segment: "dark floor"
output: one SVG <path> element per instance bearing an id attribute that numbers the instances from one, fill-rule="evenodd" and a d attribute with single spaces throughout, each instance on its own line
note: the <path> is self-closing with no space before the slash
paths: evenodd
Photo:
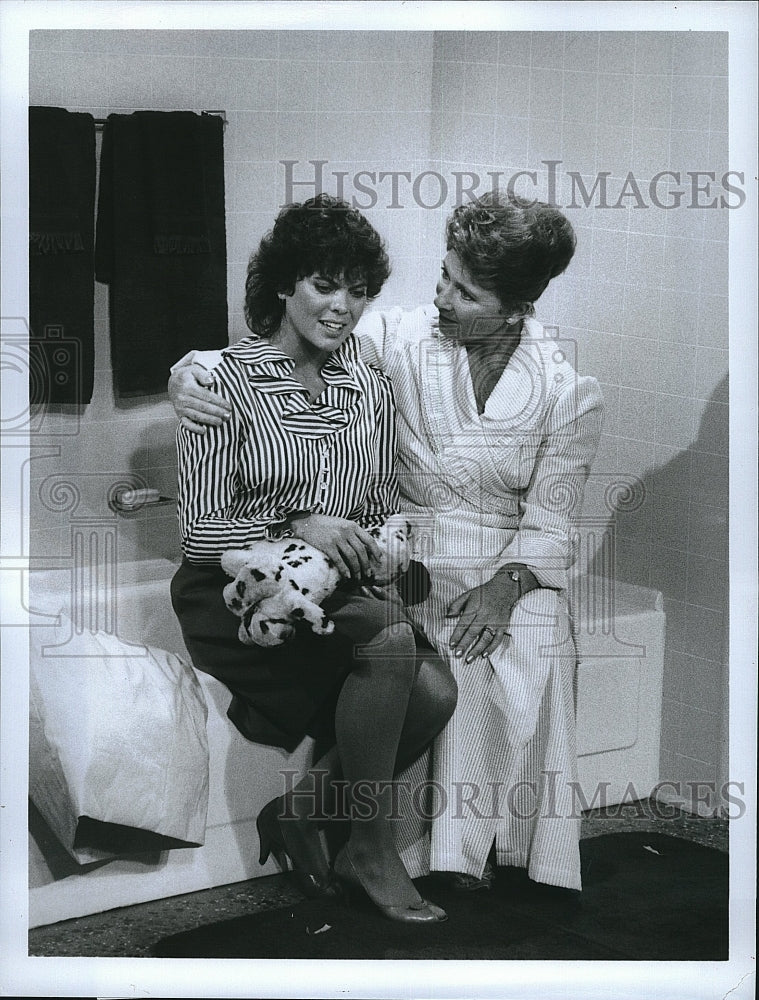
<path id="1" fill-rule="evenodd" d="M 159 938 L 208 923 L 225 920 L 263 910 L 282 907 L 301 898 L 290 886 L 285 875 L 273 875 L 235 884 L 123 908 L 34 929 L 29 932 L 29 955 L 60 957 L 140 957 L 149 956 L 151 945 Z M 728 820 L 716 818 L 700 818 L 676 809 L 647 801 L 590 811 L 583 816 L 582 838 L 612 833 L 636 832 L 653 832 L 685 839 L 723 851 L 728 849 Z"/>

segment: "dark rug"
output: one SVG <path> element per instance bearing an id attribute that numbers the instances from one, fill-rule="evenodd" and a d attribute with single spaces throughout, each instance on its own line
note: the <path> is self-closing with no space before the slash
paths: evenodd
<path id="1" fill-rule="evenodd" d="M 366 900 L 349 908 L 339 901 L 306 900 L 288 907 L 203 926 L 162 939 L 152 949 L 153 956 L 183 958 L 426 959 L 714 961 L 728 959 L 728 854 L 658 834 L 630 833 L 593 837 L 582 842 L 583 893 L 578 893 L 532 883 L 521 869 L 500 869 L 491 889 L 457 893 L 432 877 L 416 880 L 421 893 L 447 909 L 449 921 L 417 929 L 385 919 Z"/>

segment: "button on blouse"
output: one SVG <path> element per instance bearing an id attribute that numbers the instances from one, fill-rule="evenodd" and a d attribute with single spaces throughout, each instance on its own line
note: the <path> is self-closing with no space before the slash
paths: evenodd
<path id="1" fill-rule="evenodd" d="M 394 476 L 395 426 L 391 386 L 387 376 L 362 362 L 352 336 L 327 360 L 321 372 L 326 388 L 316 400 L 310 400 L 307 390 L 293 376 L 294 361 L 262 338 L 250 337 L 225 351 L 222 362 L 214 369 L 215 390 L 232 404 L 232 417 L 221 427 L 208 427 L 202 437 L 178 427 L 180 493 L 179 516 L 184 554 L 193 563 L 217 564 L 226 548 L 242 547 L 265 536 L 266 526 L 302 510 L 352 519 L 367 528 L 381 523 L 398 508 L 397 484 Z"/>

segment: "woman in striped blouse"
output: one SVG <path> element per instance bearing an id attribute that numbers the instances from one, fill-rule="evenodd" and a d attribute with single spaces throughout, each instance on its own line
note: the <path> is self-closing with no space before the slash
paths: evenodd
<path id="1" fill-rule="evenodd" d="M 351 822 L 350 835 L 334 866 L 341 880 L 361 886 L 387 917 L 406 922 L 438 922 L 445 912 L 419 896 L 398 855 L 391 828 L 394 773 L 416 760 L 452 714 L 457 690 L 449 669 L 433 654 L 417 655 L 414 635 L 396 591 L 380 594 L 364 585 L 380 552 L 368 530 L 399 508 L 394 468 L 395 430 L 391 387 L 386 375 L 362 362 L 352 333 L 369 299 L 377 295 L 390 270 L 380 238 L 361 214 L 326 195 L 283 210 L 250 262 L 246 285 L 246 319 L 253 334 L 226 351 L 214 374 L 214 388 L 232 406 L 233 418 L 202 436 L 178 428 L 179 510 L 184 559 L 172 583 L 172 598 L 194 666 L 219 678 L 233 694 L 228 716 L 246 738 L 292 751 L 307 733 L 335 744 L 293 791 L 267 805 L 258 820 L 263 862 L 271 849 L 279 859 L 289 856 L 304 892 L 316 895 L 335 891 L 314 818 L 314 795 L 334 779 L 346 780 L 351 816 L 351 791 L 360 783 L 363 807 L 370 798 L 369 818 Z M 219 564 L 224 550 L 294 533 L 332 558 L 344 581 L 324 606 L 336 629 L 331 636 L 316 636 L 305 627 L 281 647 L 242 646 L 237 637 L 238 622 L 221 599 L 226 577 Z"/>
<path id="2" fill-rule="evenodd" d="M 500 866 L 525 868 L 534 881 L 580 890 L 579 815 L 575 802 L 576 762 L 573 687 L 576 658 L 566 593 L 584 487 L 600 437 L 603 403 L 597 379 L 579 375 L 574 365 L 575 341 L 543 328 L 534 317 L 534 305 L 552 279 L 567 269 L 576 248 L 572 225 L 556 207 L 506 194 L 489 194 L 455 209 L 446 226 L 447 249 L 433 304 L 410 311 L 367 312 L 356 330 L 363 358 L 392 377 L 399 427 L 398 471 L 402 510 L 415 524 L 432 584 L 427 600 L 409 609 L 414 625 L 449 664 L 458 684 L 458 704 L 452 719 L 434 743 L 431 762 L 422 757 L 402 779 L 417 789 L 432 775 L 437 794 L 427 817 L 406 810 L 397 831 L 402 858 L 411 876 L 444 872 L 460 888 L 482 887 L 490 858 Z M 184 424 L 199 433 L 230 417 L 225 403 L 203 389 L 210 375 L 188 355 L 175 368 L 169 391 Z"/>

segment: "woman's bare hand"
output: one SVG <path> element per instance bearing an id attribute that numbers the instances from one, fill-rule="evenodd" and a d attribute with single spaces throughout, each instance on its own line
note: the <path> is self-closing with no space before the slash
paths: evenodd
<path id="1" fill-rule="evenodd" d="M 231 413 L 231 406 L 224 398 L 204 387 L 213 383 L 213 376 L 208 370 L 197 364 L 191 364 L 175 370 L 170 377 L 168 385 L 169 398 L 183 427 L 197 434 L 205 434 L 207 425 L 218 426 L 228 420 Z"/>
<path id="2" fill-rule="evenodd" d="M 459 616 L 459 621 L 449 642 L 456 658 L 465 655 L 467 664 L 479 656 L 484 656 L 493 651 L 507 635 L 513 607 L 519 596 L 519 586 L 506 575 L 496 575 L 493 579 L 462 594 L 450 604 L 447 613 L 448 617 Z"/>
<path id="3" fill-rule="evenodd" d="M 333 561 L 341 576 L 361 580 L 370 580 L 374 574 L 374 566 L 380 562 L 381 552 L 376 542 L 370 534 L 358 524 L 347 519 L 318 514 L 311 514 L 306 517 L 294 519 L 292 523 L 295 534 L 324 553 Z"/>

